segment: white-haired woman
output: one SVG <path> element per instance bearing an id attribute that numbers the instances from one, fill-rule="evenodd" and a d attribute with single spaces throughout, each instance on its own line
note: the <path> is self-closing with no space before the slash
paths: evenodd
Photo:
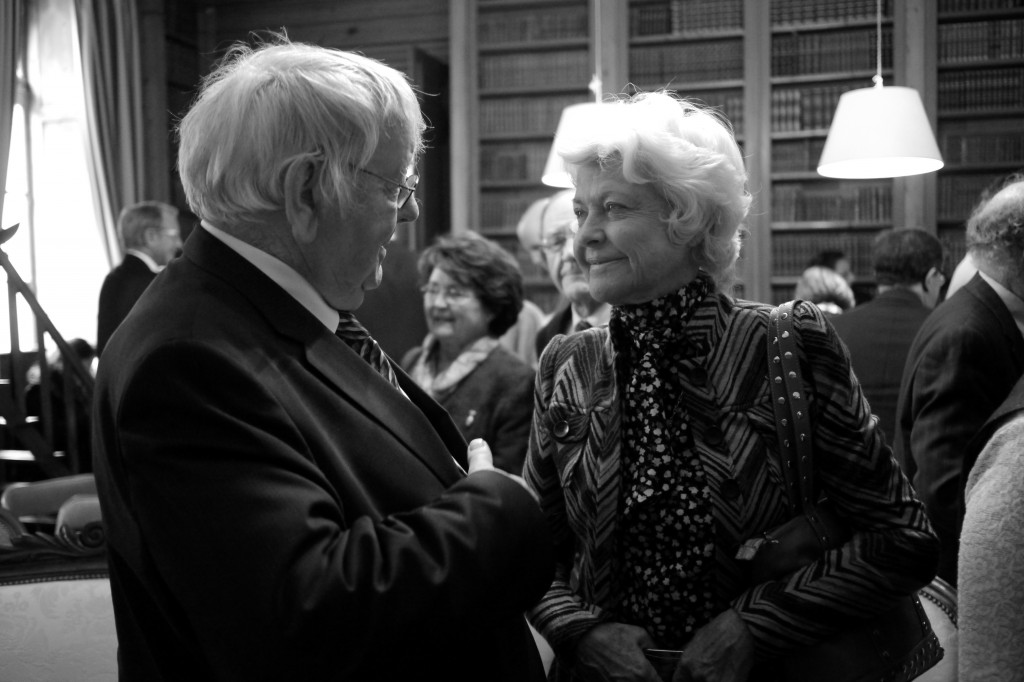
<path id="1" fill-rule="evenodd" d="M 645 648 L 685 650 L 668 674 L 675 680 L 769 679 L 770 662 L 858 620 L 883 612 L 933 578 L 937 546 L 922 507 L 875 427 L 843 346 L 817 308 L 807 304 L 796 309 L 801 359 L 809 396 L 818 483 L 852 530 L 852 539 L 783 581 L 752 584 L 736 554 L 740 545 L 790 518 L 779 457 L 767 363 L 769 305 L 737 300 L 727 294 L 750 201 L 742 157 L 728 123 L 712 111 L 665 93 L 646 93 L 612 103 L 560 151 L 576 184 L 575 255 L 588 275 L 591 295 L 614 306 L 610 326 L 556 339 L 545 350 L 538 372 L 535 411 L 525 477 L 540 499 L 559 546 L 560 565 L 548 594 L 530 613 L 533 623 L 555 649 L 561 679 L 659 680 Z"/>

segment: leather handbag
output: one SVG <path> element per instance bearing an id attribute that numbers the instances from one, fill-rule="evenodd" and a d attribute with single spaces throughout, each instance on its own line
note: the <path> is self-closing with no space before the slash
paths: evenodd
<path id="1" fill-rule="evenodd" d="M 817 495 L 814 478 L 810 416 L 797 352 L 793 314 L 794 302 L 789 302 L 771 311 L 768 350 L 769 382 L 772 388 L 775 418 L 784 475 L 793 516 L 784 524 L 744 543 L 736 557 L 748 560 L 753 584 L 781 579 L 817 559 L 826 551 L 842 544 L 850 537 L 850 531 L 825 499 Z M 943 657 L 943 650 L 917 595 L 907 595 L 889 612 L 854 625 L 819 643 L 791 653 L 780 662 L 782 678 L 788 682 L 865 682 L 869 680 L 900 682 L 914 679 L 933 666 Z"/>

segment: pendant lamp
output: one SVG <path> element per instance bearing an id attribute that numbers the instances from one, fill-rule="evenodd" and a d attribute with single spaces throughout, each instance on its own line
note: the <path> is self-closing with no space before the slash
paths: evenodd
<path id="1" fill-rule="evenodd" d="M 943 167 L 943 162 L 919 94 L 913 88 L 882 85 L 881 31 L 882 8 L 877 0 L 877 68 L 873 87 L 848 91 L 841 95 L 817 168 L 819 174 L 826 177 L 848 179 L 893 178 L 933 172 Z"/>

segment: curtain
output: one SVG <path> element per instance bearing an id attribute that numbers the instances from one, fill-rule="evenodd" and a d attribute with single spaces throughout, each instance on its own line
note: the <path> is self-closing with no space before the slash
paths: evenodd
<path id="1" fill-rule="evenodd" d="M 121 250 L 116 234 L 116 218 L 122 207 L 143 199 L 142 128 L 142 90 L 138 11 L 135 0 L 75 0 L 86 106 L 87 134 L 87 154 L 97 216 L 110 266 L 121 260 Z"/>
<path id="2" fill-rule="evenodd" d="M 7 0 L 0 3 L 0 216 L 3 212 L 4 194 L 8 169 L 8 158 L 10 151 L 13 110 L 16 95 L 17 81 L 16 71 L 19 59 L 23 54 L 26 37 L 26 0 Z"/>

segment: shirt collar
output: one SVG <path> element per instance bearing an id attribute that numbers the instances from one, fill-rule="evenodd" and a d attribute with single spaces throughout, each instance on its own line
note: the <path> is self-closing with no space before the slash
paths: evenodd
<path id="1" fill-rule="evenodd" d="M 126 253 L 134 256 L 140 260 L 154 273 L 159 273 L 163 268 L 162 266 L 158 265 L 150 255 L 137 249 L 131 248 L 126 249 Z"/>
<path id="2" fill-rule="evenodd" d="M 334 334 L 339 324 L 339 313 L 326 302 L 307 280 L 285 263 L 265 252 L 233 236 L 204 220 L 200 223 L 203 229 L 226 245 L 276 283 L 318 319 Z"/>
<path id="3" fill-rule="evenodd" d="M 1024 336 L 1024 301 L 997 281 L 989 276 L 981 270 L 977 273 L 988 283 L 1003 302 L 1013 319 L 1022 336 Z"/>

